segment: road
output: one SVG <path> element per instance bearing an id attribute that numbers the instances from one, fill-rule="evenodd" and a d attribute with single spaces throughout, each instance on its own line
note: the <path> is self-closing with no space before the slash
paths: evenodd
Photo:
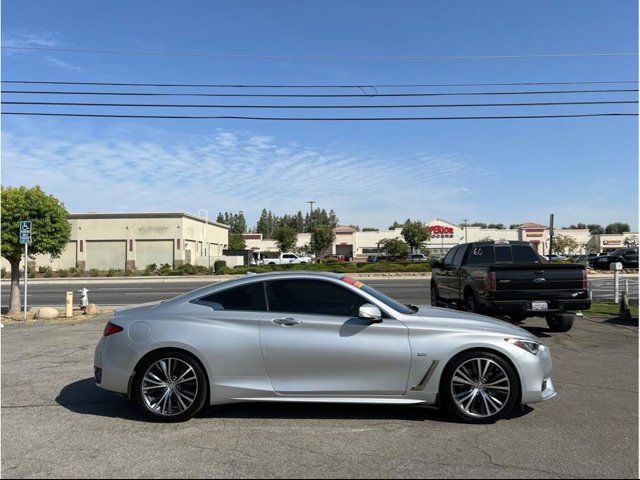
<path id="1" fill-rule="evenodd" d="M 87 286 L 90 290 L 89 296 L 91 302 L 101 305 L 129 305 L 161 300 L 219 281 L 215 276 L 211 281 L 196 281 L 192 282 L 178 281 L 170 281 L 166 283 L 146 283 L 100 282 L 88 281 Z M 420 304 L 428 303 L 429 295 L 429 279 L 417 279 L 401 280 L 388 279 L 382 280 L 366 280 L 367 284 L 405 303 Z M 65 298 L 65 292 L 70 290 L 77 291 L 82 285 L 70 285 L 62 281 L 54 284 L 42 284 L 34 283 L 29 286 L 29 305 L 34 306 L 63 306 Z M 595 300 L 611 300 L 613 296 L 612 279 L 600 277 L 589 280 Z M 630 300 L 638 299 L 638 276 L 625 276 L 621 283 L 621 288 L 625 287 L 625 280 L 629 280 Z M 8 306 L 9 291 L 3 284 L 2 295 L 2 306 Z M 76 304 L 80 296 L 75 293 Z"/>
<path id="2" fill-rule="evenodd" d="M 63 324 L 9 325 L 2 330 L 2 474 L 4 478 L 114 478 L 202 477 L 393 478 L 520 478 L 638 478 L 638 328 L 590 319 L 581 320 L 569 334 L 551 334 L 541 318 L 527 323 L 529 330 L 543 339 L 552 351 L 557 398 L 521 411 L 493 425 L 476 426 L 459 423 L 439 412 L 415 407 L 271 404 L 238 404 L 207 410 L 185 424 L 148 423 L 126 399 L 98 389 L 92 381 L 93 351 L 106 319 L 98 319 L 87 323 Z"/>

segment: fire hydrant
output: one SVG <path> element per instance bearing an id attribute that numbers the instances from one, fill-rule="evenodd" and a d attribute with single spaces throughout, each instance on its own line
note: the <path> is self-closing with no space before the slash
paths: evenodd
<path id="1" fill-rule="evenodd" d="M 88 294 L 89 290 L 90 289 L 84 288 L 80 290 L 77 291 L 80 293 L 80 307 L 83 312 L 86 311 L 86 307 L 88 306 L 89 302 Z"/>

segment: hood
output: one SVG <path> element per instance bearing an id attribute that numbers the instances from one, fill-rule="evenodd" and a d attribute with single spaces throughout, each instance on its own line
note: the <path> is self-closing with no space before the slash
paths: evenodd
<path id="1" fill-rule="evenodd" d="M 508 335 L 526 339 L 531 339 L 539 342 L 540 340 L 526 330 L 522 328 L 505 321 L 482 315 L 445 308 L 425 306 L 420 308 L 414 315 L 407 316 L 414 319 L 428 321 L 431 326 L 441 327 L 444 329 L 451 329 L 468 331 L 489 332 Z"/>

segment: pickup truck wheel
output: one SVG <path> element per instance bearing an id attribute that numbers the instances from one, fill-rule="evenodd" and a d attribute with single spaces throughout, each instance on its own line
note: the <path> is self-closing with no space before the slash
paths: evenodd
<path id="1" fill-rule="evenodd" d="M 451 414 L 468 423 L 491 423 L 508 415 L 516 405 L 519 395 L 519 385 L 515 370 L 509 363 L 499 356 L 485 351 L 468 351 L 455 358 L 448 364 L 443 373 L 440 392 L 444 405 Z"/>
<path id="2" fill-rule="evenodd" d="M 439 298 L 437 288 L 438 287 L 433 284 L 432 283 L 430 290 L 431 306 L 439 307 L 443 305 L 442 304 L 439 300 Z"/>
<path id="3" fill-rule="evenodd" d="M 560 314 L 556 315 L 550 315 L 545 318 L 550 329 L 555 332 L 568 332 L 572 327 L 575 319 L 575 315 L 569 314 Z"/>
<path id="4" fill-rule="evenodd" d="M 269 265 L 275 265 L 275 262 L 269 262 Z"/>
<path id="5" fill-rule="evenodd" d="M 518 323 L 523 321 L 527 318 L 528 318 L 526 314 L 521 314 L 513 314 L 509 315 L 510 319 L 514 322 L 518 322 Z"/>
<path id="6" fill-rule="evenodd" d="M 479 307 L 476 298 L 474 294 L 470 292 L 469 292 L 465 294 L 464 301 L 464 307 L 466 311 L 473 313 L 479 313 Z"/>

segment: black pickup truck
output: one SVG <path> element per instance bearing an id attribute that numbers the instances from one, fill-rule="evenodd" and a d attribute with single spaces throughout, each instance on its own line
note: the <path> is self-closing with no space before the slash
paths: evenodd
<path id="1" fill-rule="evenodd" d="M 528 317 L 544 316 L 552 331 L 567 331 L 571 329 L 576 311 L 589 309 L 591 304 L 587 285 L 587 271 L 585 265 L 548 263 L 538 255 L 528 242 L 500 242 L 487 241 L 459 245 L 450 250 L 442 261 L 432 262 L 431 301 L 432 306 L 449 306 L 463 308 L 469 311 L 498 316 L 508 316 L 515 321 L 521 321 Z"/>

